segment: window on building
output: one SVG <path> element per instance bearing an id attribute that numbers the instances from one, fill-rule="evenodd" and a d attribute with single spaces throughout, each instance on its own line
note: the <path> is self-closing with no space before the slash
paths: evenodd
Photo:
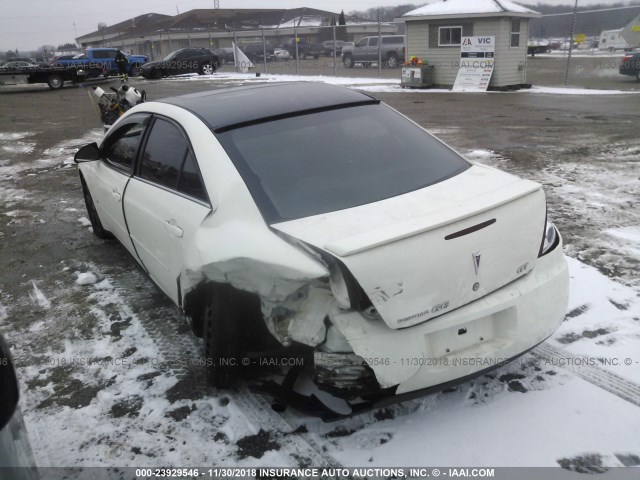
<path id="1" fill-rule="evenodd" d="M 462 26 L 447 26 L 445 27 L 439 27 L 439 46 L 461 46 L 462 30 Z"/>
<path id="2" fill-rule="evenodd" d="M 511 19 L 511 38 L 510 47 L 520 47 L 520 40 L 521 20 L 519 19 Z"/>

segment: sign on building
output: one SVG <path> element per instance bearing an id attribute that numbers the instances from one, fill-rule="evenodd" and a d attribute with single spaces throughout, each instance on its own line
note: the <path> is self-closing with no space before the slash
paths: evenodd
<path id="1" fill-rule="evenodd" d="M 495 42 L 495 36 L 473 36 L 471 37 L 462 37 L 460 65 L 457 77 L 452 89 L 452 91 L 465 92 L 479 92 L 486 91 L 489 85 L 494 68 Z"/>

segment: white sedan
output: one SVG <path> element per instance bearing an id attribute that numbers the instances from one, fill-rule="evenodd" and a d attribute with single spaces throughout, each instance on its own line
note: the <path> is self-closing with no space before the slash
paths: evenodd
<path id="1" fill-rule="evenodd" d="M 277 60 L 289 60 L 291 57 L 290 53 L 287 50 L 279 48 L 275 48 L 277 49 L 274 49 L 274 54 Z"/>
<path id="2" fill-rule="evenodd" d="M 132 108 L 109 131 L 100 145 L 86 145 L 75 155 L 93 231 L 101 238 L 115 236 L 163 291 L 186 313 L 196 335 L 204 338 L 210 382 L 225 387 L 242 373 L 243 361 L 263 349 L 300 352 L 318 387 L 349 396 L 402 394 L 435 389 L 476 376 L 526 352 L 548 338 L 563 321 L 568 301 L 568 274 L 559 233 L 547 219 L 545 194 L 539 184 L 467 160 L 403 115 L 368 95 L 341 87 L 303 82 L 224 89 L 148 102 Z"/>

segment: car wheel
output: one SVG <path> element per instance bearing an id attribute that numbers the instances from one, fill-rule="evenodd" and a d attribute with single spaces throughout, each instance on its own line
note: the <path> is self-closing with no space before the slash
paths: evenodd
<path id="1" fill-rule="evenodd" d="M 94 234 L 99 238 L 104 239 L 109 239 L 113 238 L 112 233 L 105 229 L 102 225 L 90 193 L 85 181 L 81 175 L 81 180 L 84 198 L 86 207 Z"/>
<path id="2" fill-rule="evenodd" d="M 135 77 L 140 76 L 141 70 L 141 69 L 140 65 L 136 64 L 131 67 L 129 75 L 131 77 Z"/>
<path id="3" fill-rule="evenodd" d="M 207 374 L 209 383 L 216 388 L 224 388 L 230 386 L 238 375 L 238 368 L 241 364 L 243 348 L 247 344 L 243 337 L 250 333 L 250 329 L 244 327 L 249 324 L 250 316 L 260 312 L 259 298 L 245 292 L 236 289 L 228 284 L 218 284 L 212 291 L 204 308 L 202 320 L 206 362 L 208 370 Z"/>
<path id="4" fill-rule="evenodd" d="M 48 85 L 50 89 L 60 89 L 63 87 L 64 81 L 62 75 L 58 74 L 53 74 L 48 77 L 47 82 Z"/>
<path id="5" fill-rule="evenodd" d="M 317 60 L 318 58 L 319 60 L 319 56 L 321 55 L 317 54 L 312 57 Z"/>
<path id="6" fill-rule="evenodd" d="M 210 75 L 214 73 L 215 72 L 215 68 L 214 68 L 212 63 L 208 62 L 205 63 L 201 65 L 199 73 L 201 75 Z"/>
<path id="7" fill-rule="evenodd" d="M 398 59 L 396 55 L 397 54 L 390 53 L 387 60 L 388 66 L 390 69 L 394 69 L 398 67 Z"/>
<path id="8" fill-rule="evenodd" d="M 353 67 L 355 63 L 353 57 L 350 55 L 345 55 L 343 59 L 343 63 L 346 68 L 353 68 Z"/>
<path id="9" fill-rule="evenodd" d="M 640 82 L 640 71 L 636 73 L 636 79 L 639 83 Z"/>

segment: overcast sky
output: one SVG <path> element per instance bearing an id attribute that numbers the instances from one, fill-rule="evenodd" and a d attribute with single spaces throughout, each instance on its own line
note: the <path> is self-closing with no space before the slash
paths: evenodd
<path id="1" fill-rule="evenodd" d="M 101 22 L 111 25 L 145 13 L 158 13 L 174 15 L 177 9 L 182 13 L 195 8 L 213 8 L 214 0 L 189 0 L 185 1 L 155 0 L 0 0 L 0 51 L 4 52 L 10 49 L 33 50 L 45 44 L 57 45 L 69 42 L 74 42 L 76 37 L 97 30 L 97 24 Z M 420 4 L 432 3 L 428 0 L 313 0 L 225 0 L 220 0 L 220 8 L 292 8 L 305 6 L 330 11 L 338 12 L 343 9 L 347 12 L 354 10 L 362 10 L 383 5 Z M 579 0 L 579 5 L 587 5 L 595 3 L 616 3 L 616 0 Z M 573 0 L 547 0 L 543 3 L 556 4 L 573 4 Z M 537 0 L 523 0 L 519 3 L 536 4 Z"/>

